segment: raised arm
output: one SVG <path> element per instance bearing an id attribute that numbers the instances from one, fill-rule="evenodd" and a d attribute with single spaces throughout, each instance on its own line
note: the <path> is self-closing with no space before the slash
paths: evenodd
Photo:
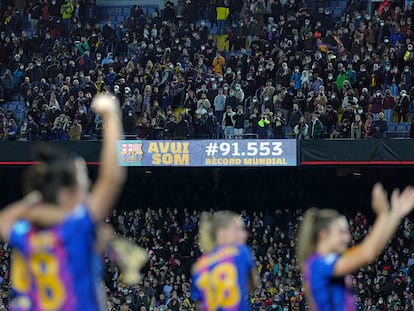
<path id="1" fill-rule="evenodd" d="M 95 96 L 92 103 L 92 108 L 97 113 L 103 117 L 103 140 L 100 158 L 101 158 L 101 165 L 99 170 L 98 177 L 92 189 L 88 199 L 88 207 L 92 216 L 96 220 L 103 220 L 112 208 L 121 190 L 126 177 L 126 168 L 118 165 L 117 154 L 117 141 L 123 134 L 121 119 L 121 115 L 119 102 L 114 97 L 109 94 Z"/>
<path id="2" fill-rule="evenodd" d="M 13 225 L 19 220 L 24 219 L 38 226 L 44 227 L 56 224 L 64 220 L 68 213 L 66 210 L 57 208 L 57 206 L 50 204 L 41 204 L 41 197 L 36 193 L 29 193 L 26 197 L 7 206 L 0 213 L 0 238 L 5 241 L 9 241 L 9 240 Z"/>
<path id="3" fill-rule="evenodd" d="M 21 218 L 24 213 L 27 209 L 27 205 L 22 201 L 18 201 L 9 205 L 3 209 L 0 213 L 0 235 L 1 239 L 5 241 L 9 241 L 10 234 L 13 226 L 16 221 Z"/>
<path id="4" fill-rule="evenodd" d="M 367 264 L 373 262 L 386 246 L 396 231 L 400 223 L 402 218 L 406 216 L 414 207 L 414 188 L 410 186 L 406 187 L 401 194 L 398 190 L 394 190 L 391 197 L 391 210 L 389 207 L 389 203 L 387 199 L 387 194 L 381 184 L 376 184 L 373 189 L 372 194 L 372 209 L 376 212 L 377 216 L 376 220 L 371 231 L 361 243 L 349 254 L 345 254 L 338 259 L 335 265 L 334 272 L 334 276 L 342 276 L 353 272 Z"/>

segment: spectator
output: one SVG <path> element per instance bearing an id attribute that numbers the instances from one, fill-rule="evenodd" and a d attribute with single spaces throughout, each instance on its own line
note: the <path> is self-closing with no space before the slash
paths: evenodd
<path id="1" fill-rule="evenodd" d="M 234 117 L 236 113 L 233 111 L 231 106 L 227 106 L 226 109 L 226 111 L 223 116 L 222 121 L 222 127 L 224 131 L 225 139 L 232 138 L 234 134 L 234 128 L 235 122 Z"/>
<path id="2" fill-rule="evenodd" d="M 373 118 L 373 117 L 372 113 L 368 113 L 367 116 L 367 118 L 364 124 L 364 129 L 365 137 L 370 138 L 372 138 L 374 134 L 375 130 L 375 125 L 374 127 L 375 122 Z"/>
<path id="3" fill-rule="evenodd" d="M 234 137 L 239 139 L 243 138 L 244 133 L 244 129 L 246 117 L 243 111 L 243 107 L 239 105 L 240 106 L 236 107 L 236 112 L 233 116 L 234 124 Z"/>
<path id="4" fill-rule="evenodd" d="M 176 120 L 176 116 L 173 114 L 171 114 L 165 124 L 165 137 L 168 139 L 172 139 L 176 137 L 176 132 L 178 124 L 177 124 Z"/>
<path id="5" fill-rule="evenodd" d="M 308 125 L 305 121 L 305 118 L 302 116 L 299 120 L 298 124 L 295 125 L 294 130 L 295 137 L 298 139 L 307 139 L 308 137 L 309 126 Z"/>
<path id="6" fill-rule="evenodd" d="M 15 87 L 15 82 L 12 75 L 10 70 L 6 70 L 3 78 L 2 79 L 2 86 L 4 93 L 4 97 L 6 100 L 10 100 L 10 99 Z"/>
<path id="7" fill-rule="evenodd" d="M 202 93 L 200 98 L 197 103 L 197 107 L 196 114 L 200 114 L 203 119 L 206 119 L 208 110 L 211 106 L 211 104 L 207 98 L 207 94 L 206 93 Z"/>
<path id="8" fill-rule="evenodd" d="M 216 76 L 222 73 L 223 73 L 223 67 L 225 64 L 225 59 L 218 50 L 216 54 L 216 55 L 213 60 L 212 64 L 213 68 L 213 72 Z"/>
<path id="9" fill-rule="evenodd" d="M 377 96 L 372 97 L 371 102 L 371 107 L 370 111 L 373 115 L 374 120 L 375 119 L 378 119 L 380 111 L 381 111 L 383 98 L 382 99 L 381 93 L 378 89 L 375 94 Z"/>
<path id="10" fill-rule="evenodd" d="M 397 113 L 397 121 L 398 123 L 402 122 L 406 122 L 408 119 L 407 117 L 409 109 L 410 102 L 410 98 L 405 90 L 401 90 L 400 95 L 400 96 L 397 103 L 394 108 L 394 109 Z"/>
<path id="11" fill-rule="evenodd" d="M 225 108 L 226 97 L 223 93 L 223 89 L 221 88 L 218 89 L 218 94 L 215 96 L 214 101 L 214 113 L 216 117 L 218 120 L 222 120 Z"/>
<path id="12" fill-rule="evenodd" d="M 361 119 L 361 117 L 358 113 L 357 115 L 356 113 L 355 118 L 351 125 L 351 133 L 350 138 L 355 139 L 361 139 L 362 135 L 362 131 L 363 127 Z"/>
<path id="13" fill-rule="evenodd" d="M 18 132 L 18 127 L 15 120 L 12 118 L 8 119 L 8 122 L 7 123 L 6 138 L 7 140 L 11 141 L 15 141 L 17 140 Z"/>
<path id="14" fill-rule="evenodd" d="M 204 137 L 204 126 L 205 122 L 203 119 L 201 114 L 196 112 L 195 114 L 195 118 L 192 123 L 192 127 L 193 134 L 192 136 L 197 139 L 200 139 Z"/>
<path id="15" fill-rule="evenodd" d="M 64 26 L 64 34 L 65 36 L 69 36 L 72 26 L 72 16 L 75 9 L 75 8 L 71 0 L 65 0 L 65 3 L 63 3 L 60 9 L 60 12 L 61 16 Z"/>
<path id="16" fill-rule="evenodd" d="M 346 107 L 346 110 L 343 112 L 341 121 L 342 123 L 344 119 L 348 119 L 348 121 L 353 122 L 355 118 L 355 114 L 354 109 L 351 103 L 348 103 Z"/>
<path id="17" fill-rule="evenodd" d="M 386 119 L 384 119 L 384 113 L 380 112 L 379 115 L 379 119 L 374 121 L 374 125 L 375 131 L 373 134 L 373 138 L 385 138 L 385 135 L 388 130 L 388 123 Z"/>
<path id="18" fill-rule="evenodd" d="M 317 139 L 322 137 L 324 128 L 322 123 L 319 119 L 318 117 L 320 114 L 316 112 L 312 114 L 312 118 L 309 127 L 309 137 L 312 139 Z"/>
<path id="19" fill-rule="evenodd" d="M 227 21 L 230 14 L 230 10 L 228 6 L 227 0 L 219 0 L 216 7 L 216 20 L 218 28 L 218 34 L 221 35 L 225 34 L 226 32 Z"/>
<path id="20" fill-rule="evenodd" d="M 78 141 L 81 139 L 82 127 L 78 120 L 79 119 L 74 119 L 72 124 L 69 124 L 69 128 L 68 139 L 71 141 Z"/>
<path id="21" fill-rule="evenodd" d="M 394 97 L 391 94 L 391 92 L 388 88 L 385 93 L 385 96 L 383 100 L 383 110 L 385 119 L 389 122 L 392 122 L 393 120 L 393 112 L 395 108 L 396 104 Z"/>
<path id="22" fill-rule="evenodd" d="M 266 113 L 262 113 L 261 117 L 257 123 L 257 130 L 258 138 L 261 139 L 267 139 L 269 135 L 269 129 L 271 126 L 270 115 Z"/>
<path id="23" fill-rule="evenodd" d="M 204 125 L 205 129 L 205 133 L 210 139 L 217 138 L 218 134 L 218 120 L 214 114 L 212 108 L 209 108 L 207 117 Z"/>
<path id="24" fill-rule="evenodd" d="M 331 135 L 331 138 L 351 138 L 351 121 L 347 118 L 346 118 L 342 120 L 342 121 L 333 132 Z"/>
<path id="25" fill-rule="evenodd" d="M 300 118 L 304 116 L 303 115 L 301 111 L 299 109 L 299 105 L 296 103 L 294 103 L 293 106 L 293 111 L 291 114 L 289 123 L 289 127 L 293 129 L 299 122 Z"/>
<path id="26" fill-rule="evenodd" d="M 285 138 L 285 129 L 286 121 L 283 116 L 281 111 L 278 111 L 274 117 L 273 122 L 273 137 L 277 139 L 280 139 Z"/>

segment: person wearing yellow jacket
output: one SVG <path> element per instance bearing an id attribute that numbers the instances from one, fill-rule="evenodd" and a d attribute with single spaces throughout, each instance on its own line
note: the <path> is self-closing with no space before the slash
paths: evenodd
<path id="1" fill-rule="evenodd" d="M 268 130 L 271 125 L 271 123 L 267 114 L 262 114 L 261 118 L 258 122 L 258 124 L 257 133 L 259 137 L 257 138 L 262 139 L 267 139 L 268 137 Z"/>
<path id="2" fill-rule="evenodd" d="M 219 35 L 225 34 L 226 30 L 227 20 L 230 14 L 230 10 L 228 6 L 227 0 L 221 0 L 223 1 L 219 1 L 216 7 L 216 13 L 218 30 L 217 33 Z"/>
<path id="3" fill-rule="evenodd" d="M 212 62 L 213 71 L 216 76 L 223 73 L 223 67 L 225 64 L 225 59 L 218 50 Z"/>
<path id="4" fill-rule="evenodd" d="M 72 16 L 75 8 L 74 5 L 71 0 L 65 0 L 65 3 L 63 3 L 60 9 L 60 13 L 62 18 L 63 23 L 65 27 L 65 36 L 69 36 L 72 26 Z"/>

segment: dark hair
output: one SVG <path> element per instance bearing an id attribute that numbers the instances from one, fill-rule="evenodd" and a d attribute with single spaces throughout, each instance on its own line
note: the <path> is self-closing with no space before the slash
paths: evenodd
<path id="1" fill-rule="evenodd" d="M 77 170 L 75 162 L 77 158 L 67 152 L 65 152 L 49 145 L 39 145 L 36 149 L 34 159 L 37 163 L 29 167 L 24 174 L 23 183 L 23 191 L 25 195 L 34 191 L 39 191 L 42 196 L 43 202 L 56 204 L 58 191 L 63 187 L 65 187 L 73 189 L 77 183 Z"/>

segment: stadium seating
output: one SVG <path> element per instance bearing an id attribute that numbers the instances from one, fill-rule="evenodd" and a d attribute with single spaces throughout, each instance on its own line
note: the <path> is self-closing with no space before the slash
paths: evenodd
<path id="1" fill-rule="evenodd" d="M 388 138 L 408 138 L 408 136 L 410 128 L 410 124 L 405 122 L 403 123 L 390 123 L 388 127 L 388 130 L 386 136 Z"/>

